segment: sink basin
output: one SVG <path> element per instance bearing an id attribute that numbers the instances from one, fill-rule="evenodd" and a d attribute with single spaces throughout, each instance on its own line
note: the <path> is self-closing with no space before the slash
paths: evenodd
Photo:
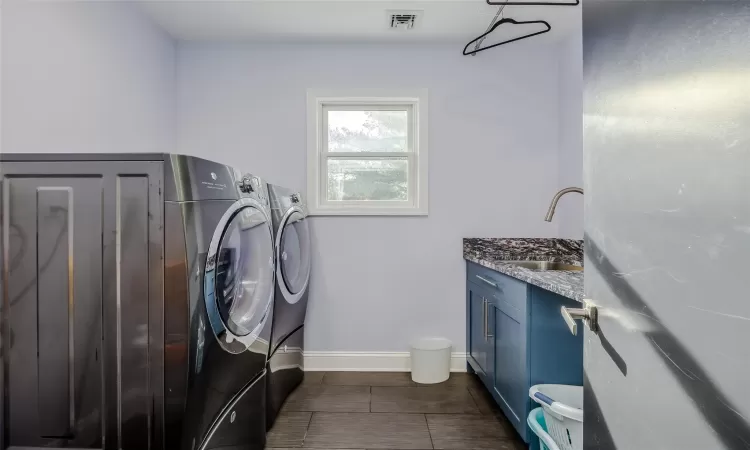
<path id="1" fill-rule="evenodd" d="M 584 267 L 567 263 L 542 261 L 508 261 L 508 263 L 521 267 L 533 270 L 549 270 L 572 271 L 582 271 Z"/>

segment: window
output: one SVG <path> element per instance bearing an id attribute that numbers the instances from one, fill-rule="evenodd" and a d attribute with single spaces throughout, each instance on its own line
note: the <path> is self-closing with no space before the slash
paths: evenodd
<path id="1" fill-rule="evenodd" d="M 308 94 L 308 204 L 310 213 L 320 215 L 427 215 L 427 96 L 425 90 L 408 91 L 323 91 L 311 90 Z"/>

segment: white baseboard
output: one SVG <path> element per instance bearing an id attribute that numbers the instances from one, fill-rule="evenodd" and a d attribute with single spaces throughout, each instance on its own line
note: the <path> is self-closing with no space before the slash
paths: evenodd
<path id="1" fill-rule="evenodd" d="M 304 371 L 351 371 L 394 372 L 410 372 L 410 352 L 366 352 L 304 351 Z M 454 351 L 451 355 L 451 372 L 466 372 L 466 353 Z"/>

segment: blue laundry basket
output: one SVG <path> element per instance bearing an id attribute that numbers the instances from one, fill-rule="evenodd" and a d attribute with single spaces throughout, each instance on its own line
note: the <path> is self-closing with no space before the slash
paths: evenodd
<path id="1" fill-rule="evenodd" d="M 539 407 L 531 411 L 527 419 L 527 422 L 532 431 L 536 434 L 540 442 L 540 450 L 560 450 L 559 448 L 553 439 L 547 432 L 546 423 L 544 417 L 543 408 Z"/>

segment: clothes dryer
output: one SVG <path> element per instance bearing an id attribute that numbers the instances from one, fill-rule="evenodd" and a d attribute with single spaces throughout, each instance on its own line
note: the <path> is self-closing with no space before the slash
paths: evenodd
<path id="1" fill-rule="evenodd" d="M 308 300 L 308 289 L 311 267 L 311 242 L 306 205 L 301 195 L 295 191 L 268 183 L 268 188 L 275 239 L 276 265 L 276 281 L 272 335 L 268 366 L 267 425 L 269 429 L 273 424 L 283 403 L 292 391 L 302 382 L 304 375 L 303 353 L 304 349 L 304 325 Z"/>

